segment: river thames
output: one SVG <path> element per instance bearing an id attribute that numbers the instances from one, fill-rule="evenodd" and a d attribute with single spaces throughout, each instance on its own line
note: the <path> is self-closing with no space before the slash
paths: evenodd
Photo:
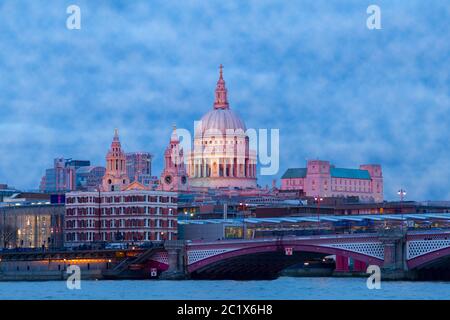
<path id="1" fill-rule="evenodd" d="M 56 300 L 61 299 L 106 300 L 110 299 L 127 300 L 171 300 L 175 299 L 186 300 L 204 299 L 213 300 L 227 300 L 236 299 L 240 300 L 263 299 L 275 300 L 282 299 L 316 299 L 320 300 L 335 299 L 361 299 L 365 300 L 378 299 L 450 299 L 450 282 L 420 282 L 398 281 L 394 282 L 382 281 L 380 289 L 367 289 L 365 278 L 302 278 L 282 277 L 275 280 L 267 281 L 192 281 L 188 280 L 180 281 L 139 280 L 129 281 L 82 281 L 80 290 L 66 288 L 66 281 L 30 282 L 0 282 L 0 300 L 13 299 L 45 299 Z"/>

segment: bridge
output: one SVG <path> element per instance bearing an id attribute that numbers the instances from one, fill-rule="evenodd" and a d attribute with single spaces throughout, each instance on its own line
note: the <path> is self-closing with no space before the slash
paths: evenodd
<path id="1" fill-rule="evenodd" d="M 437 275 L 450 279 L 450 229 L 426 231 L 422 230 L 408 231 L 397 228 L 381 229 L 377 232 L 352 234 L 335 234 L 304 236 L 290 236 L 249 239 L 209 241 L 191 241 L 175 240 L 157 244 L 147 248 L 137 248 L 125 250 L 106 250 L 56 251 L 52 250 L 38 251 L 8 251 L 0 252 L 0 262 L 22 262 L 27 265 L 29 261 L 48 261 L 48 266 L 55 260 L 89 267 L 88 262 L 103 264 L 103 278 L 130 278 L 193 279 L 275 279 L 283 269 L 315 259 L 322 259 L 331 255 L 335 257 L 335 273 L 365 272 L 368 265 L 379 265 L 384 279 L 417 279 L 427 273 L 433 277 Z"/>
<path id="2" fill-rule="evenodd" d="M 353 262 L 353 271 L 365 272 L 368 265 L 378 265 L 382 270 L 382 276 L 386 279 L 417 278 L 417 271 L 435 268 L 450 271 L 450 230 L 418 231 L 406 232 L 400 229 L 385 229 L 376 233 L 364 234 L 345 234 L 299 237 L 294 236 L 245 240 L 191 241 L 166 241 L 165 250 L 161 251 L 150 257 L 148 263 L 149 267 L 157 268 L 163 278 L 169 279 L 176 278 L 211 279 L 272 279 L 277 277 L 280 271 L 290 266 L 316 258 L 320 259 L 331 255 L 335 256 L 336 264 L 335 272 L 348 272 L 350 258 Z"/>

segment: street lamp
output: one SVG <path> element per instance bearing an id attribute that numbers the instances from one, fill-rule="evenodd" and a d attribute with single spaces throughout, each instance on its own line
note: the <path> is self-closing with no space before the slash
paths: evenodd
<path id="1" fill-rule="evenodd" d="M 317 204 L 317 210 L 318 226 L 318 232 L 320 235 L 320 204 L 323 200 L 323 198 L 319 196 L 316 196 L 314 199 Z"/>
<path id="2" fill-rule="evenodd" d="M 246 237 L 245 232 L 246 234 L 245 225 L 245 212 L 248 206 L 248 204 L 244 203 L 241 202 L 239 205 L 240 206 L 240 210 L 242 219 L 242 238 L 245 239 Z"/>
<path id="3" fill-rule="evenodd" d="M 402 189 L 400 189 L 397 193 L 400 197 L 400 198 L 401 203 L 404 199 L 405 194 L 406 196 L 406 190 Z"/>
<path id="4" fill-rule="evenodd" d="M 400 199 L 400 203 L 401 219 L 401 229 L 403 232 L 403 223 L 404 225 L 403 216 L 403 202 L 405 195 L 406 197 L 406 192 L 405 190 L 401 188 L 397 193 L 399 195 Z"/>

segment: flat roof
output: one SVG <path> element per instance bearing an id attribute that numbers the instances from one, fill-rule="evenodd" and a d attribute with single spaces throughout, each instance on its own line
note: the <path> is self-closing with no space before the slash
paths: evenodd
<path id="1" fill-rule="evenodd" d="M 422 220 L 445 220 L 450 221 L 450 213 L 443 213 L 435 212 L 437 213 L 416 214 L 418 213 L 410 214 L 391 214 L 347 215 L 331 215 L 311 216 L 306 216 L 296 217 L 292 216 L 273 218 L 247 218 L 243 219 L 241 218 L 227 219 L 179 220 L 177 224 L 214 224 L 221 223 L 238 225 L 244 223 L 255 224 L 268 223 L 272 223 L 276 224 L 285 223 L 315 222 L 320 221 L 334 222 L 351 221 L 355 221 L 357 222 L 365 220 L 379 221 Z"/>

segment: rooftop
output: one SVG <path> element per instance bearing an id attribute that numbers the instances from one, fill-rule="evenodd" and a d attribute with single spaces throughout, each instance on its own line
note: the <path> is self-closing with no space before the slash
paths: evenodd
<path id="1" fill-rule="evenodd" d="M 288 168 L 281 178 L 282 179 L 301 178 L 302 178 L 306 177 L 307 171 L 307 169 L 305 168 Z"/>
<path id="2" fill-rule="evenodd" d="M 330 170 L 331 177 L 339 178 L 358 179 L 370 179 L 370 175 L 368 171 L 368 170 L 355 169 L 339 168 L 331 167 Z"/>
<path id="3" fill-rule="evenodd" d="M 334 167 L 330 167 L 330 171 L 331 177 L 337 178 L 358 179 L 370 179 L 370 175 L 368 170 L 356 169 L 338 168 Z M 307 174 L 307 168 L 288 168 L 281 178 L 282 179 L 305 178 Z"/>
<path id="4" fill-rule="evenodd" d="M 244 223 L 254 224 L 269 223 L 277 224 L 284 223 L 317 222 L 318 218 L 322 222 L 360 221 L 366 220 L 379 221 L 424 220 L 443 220 L 450 221 L 450 213 L 445 213 L 435 212 L 437 213 L 417 214 L 388 214 L 378 215 L 374 214 L 368 215 L 324 215 L 319 217 L 315 216 L 288 217 L 270 218 L 246 218 L 244 219 L 240 218 L 234 219 L 216 219 L 194 220 L 179 220 L 177 224 L 218 224 L 223 223 L 228 224 L 241 225 Z"/>

